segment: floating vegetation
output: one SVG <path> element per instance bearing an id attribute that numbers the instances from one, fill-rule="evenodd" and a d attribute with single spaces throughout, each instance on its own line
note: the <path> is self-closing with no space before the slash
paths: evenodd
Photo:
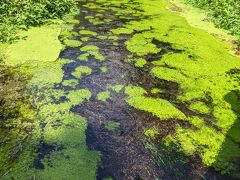
<path id="1" fill-rule="evenodd" d="M 81 66 L 77 67 L 73 73 L 71 74 L 77 78 L 80 78 L 84 75 L 90 75 L 92 73 L 92 69 L 90 67 L 86 66 Z"/>
<path id="2" fill-rule="evenodd" d="M 97 94 L 97 99 L 100 101 L 106 101 L 110 96 L 110 92 L 108 91 L 104 91 Z"/>

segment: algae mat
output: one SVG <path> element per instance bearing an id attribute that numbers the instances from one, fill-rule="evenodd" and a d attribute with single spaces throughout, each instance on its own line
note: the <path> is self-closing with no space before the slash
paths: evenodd
<path id="1" fill-rule="evenodd" d="M 68 19 L 63 26 L 59 38 L 66 48 L 60 52 L 58 61 L 50 62 L 42 62 L 35 66 L 28 64 L 24 64 L 19 68 L 20 72 L 25 72 L 29 67 L 33 69 L 29 73 L 31 77 L 25 87 L 30 100 L 20 105 L 19 111 L 23 118 L 17 119 L 26 126 L 30 124 L 32 130 L 21 134 L 27 134 L 26 138 L 20 138 L 21 143 L 3 141 L 4 148 L 1 154 L 1 164 L 5 164 L 1 171 L 2 177 L 8 179 L 12 178 L 20 179 L 120 179 L 232 179 L 240 177 L 239 161 L 240 157 L 240 136 L 239 132 L 240 92 L 240 58 L 230 54 L 231 46 L 225 42 L 202 30 L 191 27 L 184 18 L 175 13 L 170 11 L 172 4 L 161 0 L 130 0 L 114 1 L 99 0 L 95 1 L 80 1 L 80 14 L 75 16 L 75 20 Z M 12 138 L 16 137 L 17 132 L 13 128 L 10 134 Z"/>

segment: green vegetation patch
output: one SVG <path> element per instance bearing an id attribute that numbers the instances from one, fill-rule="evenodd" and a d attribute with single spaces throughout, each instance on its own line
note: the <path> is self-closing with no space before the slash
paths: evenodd
<path id="1" fill-rule="evenodd" d="M 118 85 L 108 85 L 107 87 L 118 93 L 122 90 L 124 86 L 120 84 Z"/>
<path id="2" fill-rule="evenodd" d="M 83 43 L 77 40 L 65 40 L 64 42 L 64 46 L 65 45 L 68 47 L 80 47 L 82 44 Z"/>
<path id="3" fill-rule="evenodd" d="M 77 84 L 78 86 L 78 80 L 74 79 L 70 79 L 68 80 L 64 80 L 62 83 L 63 87 L 64 86 L 76 87 Z"/>
<path id="4" fill-rule="evenodd" d="M 110 96 L 110 92 L 108 91 L 104 91 L 97 94 L 97 99 L 100 101 L 106 101 Z"/>
<path id="5" fill-rule="evenodd" d="M 199 116 L 186 116 L 180 111 L 169 101 L 157 98 L 146 97 L 147 93 L 143 88 L 132 86 L 128 86 L 125 91 L 129 96 L 126 100 L 130 105 L 138 109 L 150 112 L 162 119 L 175 118 L 187 121 L 191 124 L 199 128 L 195 130 L 178 126 L 177 125 L 175 134 L 168 136 L 166 143 L 169 147 L 171 143 L 179 145 L 180 151 L 184 151 L 188 155 L 199 154 L 204 164 L 211 166 L 224 173 L 229 173 L 235 176 L 240 177 L 238 168 L 236 163 L 240 156 L 240 151 L 236 140 L 240 135 L 235 130 L 239 123 L 239 109 L 235 102 L 240 98 L 235 91 L 240 89 L 238 80 L 231 78 L 230 71 L 240 66 L 239 58 L 228 53 L 232 48 L 229 44 L 200 29 L 192 28 L 184 18 L 166 9 L 166 6 L 171 6 L 171 3 L 163 1 L 156 3 L 150 0 L 137 1 L 141 4 L 142 15 L 150 17 L 139 21 L 131 21 L 126 23 L 123 27 L 140 33 L 135 33 L 130 39 L 125 42 L 127 49 L 133 54 L 141 58 L 161 52 L 161 46 L 171 46 L 161 57 L 157 56 L 153 63 L 150 72 L 153 77 L 178 84 L 177 100 L 188 105 L 190 109 L 209 115 L 209 119 Z M 128 59 L 134 59 L 132 56 Z M 230 139 L 234 137 L 234 141 Z"/>
<path id="6" fill-rule="evenodd" d="M 126 100 L 128 104 L 138 109 L 149 112 L 158 117 L 162 120 L 164 120 L 172 118 L 184 119 L 186 118 L 184 114 L 179 110 L 175 107 L 169 102 L 163 99 L 157 98 L 156 99 L 154 98 L 145 97 L 146 92 L 147 93 L 143 88 L 135 86 L 130 85 L 125 88 L 125 93 L 129 95 L 129 96 Z"/>
<path id="7" fill-rule="evenodd" d="M 90 75 L 92 73 L 92 69 L 90 67 L 86 66 L 81 66 L 77 67 L 73 73 L 71 74 L 77 78 L 80 78 L 84 75 Z"/>
<path id="8" fill-rule="evenodd" d="M 101 67 L 100 70 L 105 73 L 106 72 L 109 70 L 105 67 Z"/>
<path id="9" fill-rule="evenodd" d="M 81 35 L 93 35 L 93 36 L 97 35 L 97 33 L 93 31 L 87 30 L 80 30 L 79 33 Z"/>
<path id="10" fill-rule="evenodd" d="M 158 134 L 158 130 L 155 128 L 150 128 L 146 130 L 145 129 L 144 134 L 145 136 L 153 138 L 154 136 Z"/>
<path id="11" fill-rule="evenodd" d="M 92 45 L 88 45 L 83 47 L 79 50 L 89 53 L 87 54 L 90 55 L 94 56 L 96 60 L 103 61 L 105 60 L 104 56 L 99 52 L 99 48 L 96 46 Z"/>
<path id="12" fill-rule="evenodd" d="M 58 39 L 58 35 L 60 34 L 60 27 L 56 25 L 52 26 L 49 26 L 35 27 L 21 33 L 22 38 L 24 36 L 27 38 L 23 39 L 22 39 L 15 43 L 9 45 L 3 53 L 5 58 L 4 59 L 6 65 L 11 65 L 13 66 L 27 62 L 40 61 L 54 61 L 58 58 L 60 51 L 62 48 L 62 46 Z"/>
<path id="13" fill-rule="evenodd" d="M 137 58 L 139 59 L 136 59 L 134 64 L 135 66 L 136 67 L 143 68 L 146 63 L 147 63 L 145 59 L 141 58 Z"/>

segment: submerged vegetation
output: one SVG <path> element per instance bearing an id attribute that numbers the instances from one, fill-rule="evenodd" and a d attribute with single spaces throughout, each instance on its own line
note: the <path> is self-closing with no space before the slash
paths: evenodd
<path id="1" fill-rule="evenodd" d="M 31 0 L 0 2 L 0 24 L 0 31 L 5 21 L 9 29 L 4 30 L 0 36 L 1 42 L 12 42 L 12 44 L 0 44 L 1 55 L 0 98 L 0 146 L 0 179 L 80 179 L 94 179 L 98 178 L 125 179 L 120 176 L 142 179 L 153 179 L 159 176 L 164 179 L 166 172 L 157 174 L 154 166 L 164 167 L 166 158 L 174 177 L 189 178 L 189 174 L 179 171 L 188 164 L 193 167 L 198 166 L 203 170 L 193 170 L 197 177 L 204 176 L 208 167 L 212 167 L 217 171 L 235 178 L 240 178 L 240 138 L 239 128 L 240 122 L 240 68 L 240 58 L 231 54 L 232 47 L 229 43 L 219 39 L 203 30 L 190 26 L 184 18 L 170 11 L 172 4 L 166 1 L 146 0 L 114 0 L 80 1 L 80 12 L 64 15 L 71 11 L 77 1 L 69 0 L 46 1 L 36 2 Z M 234 9 L 233 17 L 235 21 L 230 26 L 231 16 L 228 22 L 216 16 L 216 24 L 230 30 L 233 34 L 238 35 L 238 18 Z M 216 12 L 226 13 L 224 9 L 212 9 L 199 1 L 191 0 L 191 2 L 210 11 L 213 18 Z M 16 34 L 21 38 L 13 43 L 15 30 L 38 26 Z M 63 18 L 64 22 L 56 21 L 43 25 L 48 19 Z M 223 2 L 211 1 L 210 5 L 217 7 Z M 236 1 L 232 0 L 230 8 L 238 6 Z M 16 18 L 11 14 L 17 14 Z M 152 156 L 156 158 L 152 162 Z"/>

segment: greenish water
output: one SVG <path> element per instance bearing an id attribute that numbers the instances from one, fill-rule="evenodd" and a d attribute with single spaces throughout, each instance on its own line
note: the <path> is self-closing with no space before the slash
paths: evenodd
<path id="1" fill-rule="evenodd" d="M 240 58 L 230 54 L 231 46 L 225 42 L 202 30 L 191 27 L 184 18 L 167 10 L 168 3 L 160 0 L 130 0 L 114 1 L 98 0 L 96 1 L 81 1 L 79 5 L 80 13 L 71 21 L 71 17 L 63 23 L 59 37 L 65 47 L 60 54 L 58 60 L 50 62 L 28 62 L 14 68 L 14 73 L 26 77 L 21 87 L 24 95 L 22 99 L 17 99 L 17 115 L 9 119 L 5 118 L 0 125 L 5 130 L 1 133 L 0 170 L 1 179 L 102 179 L 106 178 L 119 179 L 187 179 L 199 178 L 214 179 L 229 179 L 240 177 L 239 161 L 240 155 L 239 113 L 240 109 L 239 98 Z"/>

